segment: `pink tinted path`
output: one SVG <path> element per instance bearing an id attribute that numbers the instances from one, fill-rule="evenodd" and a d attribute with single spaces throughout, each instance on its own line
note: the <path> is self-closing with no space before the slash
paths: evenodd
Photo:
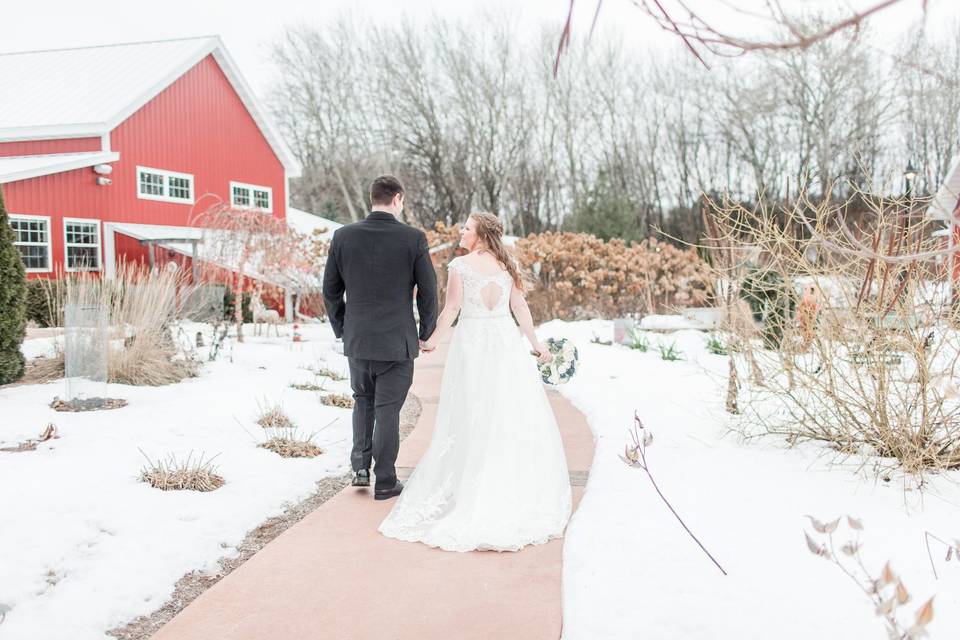
<path id="1" fill-rule="evenodd" d="M 385 538 L 376 531 L 393 501 L 374 501 L 369 490 L 347 487 L 263 548 L 260 552 L 201 595 L 153 636 L 154 640 L 168 640 L 421 639 L 557 639 L 562 633 L 561 585 L 563 540 L 557 540 L 513 553 L 479 552 L 453 553 Z M 412 392 L 421 400 L 422 411 L 414 431 L 403 441 L 397 465 L 401 479 L 409 474 L 429 444 L 436 412 L 446 345 L 417 359 Z M 593 437 L 583 416 L 556 392 L 548 391 L 564 442 L 576 506 L 581 496 L 594 451 Z"/>

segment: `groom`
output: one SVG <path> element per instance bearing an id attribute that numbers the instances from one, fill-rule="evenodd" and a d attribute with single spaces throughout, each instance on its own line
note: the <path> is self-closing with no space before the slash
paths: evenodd
<path id="1" fill-rule="evenodd" d="M 404 188 L 396 177 L 385 175 L 375 179 L 370 187 L 371 212 L 364 220 L 342 227 L 335 232 L 330 245 L 324 273 L 323 294 L 326 310 L 336 337 L 343 338 L 344 352 L 348 360 L 354 400 L 352 466 L 355 473 L 352 486 L 369 486 L 371 459 L 375 460 L 375 499 L 382 500 L 399 495 L 404 487 L 396 476 L 395 463 L 399 447 L 399 413 L 411 384 L 418 348 L 431 334 L 436 326 L 438 305 L 436 275 L 431 260 L 425 233 L 396 220 L 404 205 Z M 419 335 L 411 306 L 415 288 L 420 321 Z"/>

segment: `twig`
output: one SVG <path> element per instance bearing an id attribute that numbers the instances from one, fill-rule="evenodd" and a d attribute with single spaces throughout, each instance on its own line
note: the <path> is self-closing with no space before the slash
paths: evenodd
<path id="1" fill-rule="evenodd" d="M 939 579 L 932 556 L 930 545 L 930 540 L 932 539 L 942 544 L 948 548 L 947 562 L 955 555 L 960 559 L 960 541 L 955 545 L 949 543 L 934 535 L 928 531 L 924 531 L 925 540 L 925 544 L 932 571 L 935 579 Z"/>
<path id="2" fill-rule="evenodd" d="M 644 426 L 635 411 L 634 420 L 634 428 L 630 433 L 634 443 L 633 447 L 625 446 L 625 456 L 620 456 L 625 463 L 632 467 L 643 469 L 657 493 L 684 529 L 723 574 L 728 575 L 719 563 L 689 528 L 661 491 L 650 471 L 648 462 L 646 458 L 646 447 L 652 443 L 653 435 L 649 432 L 644 430 Z"/>

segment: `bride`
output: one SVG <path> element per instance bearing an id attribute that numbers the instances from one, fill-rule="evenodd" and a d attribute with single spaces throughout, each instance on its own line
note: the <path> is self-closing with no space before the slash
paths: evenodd
<path id="1" fill-rule="evenodd" d="M 472 213 L 461 231 L 460 245 L 470 253 L 449 262 L 446 301 L 435 330 L 424 346 L 424 351 L 434 350 L 460 313 L 446 361 L 432 442 L 379 530 L 389 537 L 454 551 L 487 550 L 516 551 L 529 544 L 539 544 L 561 536 L 571 512 L 571 490 L 561 438 L 536 365 L 521 336 L 527 337 L 540 362 L 549 362 L 552 356 L 536 336 L 518 270 L 502 243 L 503 226 L 492 213 Z M 511 309 L 519 324 L 519 329 L 510 314 Z"/>

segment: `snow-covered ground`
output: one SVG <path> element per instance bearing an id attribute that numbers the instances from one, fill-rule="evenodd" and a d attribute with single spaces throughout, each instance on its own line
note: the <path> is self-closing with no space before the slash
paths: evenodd
<path id="1" fill-rule="evenodd" d="M 567 337 L 577 344 L 581 359 L 576 377 L 558 389 L 585 413 L 598 442 L 585 496 L 567 531 L 564 552 L 564 637 L 569 640 L 631 638 L 750 639 L 887 638 L 883 625 L 864 594 L 834 566 L 808 552 L 802 532 L 811 529 L 806 514 L 828 521 L 847 513 L 863 521 L 863 553 L 867 567 L 877 576 L 888 559 L 914 598 L 903 610 L 911 615 L 931 595 L 936 594 L 934 620 L 928 628 L 932 638 L 954 638 L 960 629 L 960 562 L 944 563 L 946 549 L 936 545 L 933 556 L 941 579 L 934 579 L 924 542 L 925 530 L 949 541 L 960 537 L 960 472 L 930 477 L 923 494 L 907 491 L 898 477 L 888 483 L 866 480 L 851 468 L 828 464 L 832 457 L 821 445 L 811 444 L 789 449 L 782 440 L 767 438 L 744 444 L 728 433 L 724 407 L 727 360 L 705 351 L 706 333 L 691 331 L 649 336 L 652 349 L 645 354 L 625 347 L 591 344 L 593 334 L 609 340 L 613 323 L 602 321 L 568 323 L 553 321 L 538 328 L 539 337 Z M 629 468 L 620 460 L 635 409 L 655 438 L 647 454 L 655 479 L 688 525 L 730 574 L 725 578 L 680 527 L 639 469 Z M 675 340 L 686 359 L 681 362 L 663 362 L 654 345 Z M 835 539 L 842 545 L 847 529 L 842 525 Z"/>
<path id="2" fill-rule="evenodd" d="M 333 351 L 333 335 L 328 325 L 302 326 L 303 343 L 293 343 L 288 336 L 248 339 L 247 343 L 225 347 L 218 361 L 206 364 L 200 377 L 158 388 L 109 385 L 108 396 L 128 399 L 129 405 L 121 409 L 84 413 L 58 413 L 47 407 L 55 395 L 64 396 L 64 382 L 0 388 L 0 448 L 37 437 L 49 421 L 57 425 L 61 438 L 41 443 L 35 451 L 0 454 L 0 602 L 13 608 L 0 628 L 3 640 L 103 640 L 105 631 L 158 608 L 168 599 L 177 580 L 190 570 L 215 568 L 218 557 L 228 555 L 250 529 L 283 510 L 284 504 L 310 495 L 318 479 L 347 471 L 350 445 L 350 411 L 321 405 L 317 393 L 292 389 L 290 382 L 315 382 L 314 375 L 303 367 L 316 367 L 322 357 L 333 370 L 346 372 L 346 358 Z M 145 461 L 140 449 L 150 457 L 219 455 L 215 462 L 226 484 L 211 493 L 157 490 L 137 479 Z M 264 430 L 255 423 L 260 406 L 279 404 L 305 434 L 318 432 L 314 440 L 326 453 L 312 459 L 285 459 L 255 445 L 264 439 Z M 52 351 L 53 337 L 26 341 L 23 351 L 32 357 Z M 327 390 L 348 392 L 349 382 L 326 382 Z M 189 326 L 187 336 L 205 328 L 209 345 L 209 327 Z"/>
<path id="3" fill-rule="evenodd" d="M 960 537 L 960 473 L 931 476 L 923 494 L 904 491 L 902 481 L 873 483 L 847 467 L 829 465 L 830 453 L 816 443 L 791 449 L 773 438 L 741 443 L 727 432 L 728 418 L 723 409 L 727 359 L 705 351 L 706 334 L 692 330 L 650 335 L 650 352 L 590 343 L 591 336 L 612 337 L 612 322 L 555 322 L 539 327 L 540 337 L 569 337 L 579 346 L 581 363 L 574 380 L 559 389 L 586 415 L 598 439 L 586 495 L 568 529 L 564 550 L 564 637 L 570 640 L 630 638 L 781 638 L 885 638 L 883 627 L 865 596 L 836 568 L 807 551 L 802 532 L 810 529 L 806 513 L 826 521 L 847 513 L 862 520 L 866 528 L 862 536 L 866 565 L 877 574 L 888 559 L 913 596 L 909 612 L 936 593 L 932 638 L 951 638 L 960 627 L 960 562 L 944 563 L 945 548 L 934 548 L 940 580 L 934 580 L 924 543 L 925 530 L 948 540 Z M 46 406 L 55 395 L 63 395 L 63 382 L 0 389 L 0 447 L 35 438 L 49 421 L 57 424 L 62 438 L 40 444 L 36 451 L 0 454 L 0 602 L 14 607 L 0 627 L 0 639 L 104 639 L 106 630 L 156 609 L 167 599 L 177 579 L 191 570 L 211 568 L 255 526 L 311 492 L 317 479 L 348 470 L 350 411 L 322 406 L 315 393 L 293 390 L 288 384 L 315 380 L 308 368 L 323 358 L 332 369 L 346 371 L 345 358 L 336 352 L 328 325 L 302 327 L 306 342 L 294 344 L 288 338 L 256 338 L 229 348 L 197 378 L 157 389 L 111 385 L 107 394 L 130 401 L 124 409 L 87 413 L 56 413 Z M 214 456 L 227 484 L 212 493 L 160 492 L 137 480 L 144 460 L 138 449 L 155 459 L 171 453 Z M 261 405 L 279 403 L 305 433 L 320 430 L 315 441 L 327 451 L 313 460 L 286 460 L 255 446 L 264 433 L 254 422 Z M 723 577 L 668 512 L 642 472 L 620 462 L 635 408 L 656 438 L 649 451 L 651 468 L 665 494 L 730 575 Z M 662 362 L 655 345 L 675 341 L 685 357 L 683 362 Z M 27 341 L 23 351 L 33 357 L 51 352 L 54 337 Z M 348 391 L 348 382 L 326 383 L 330 391 Z"/>

